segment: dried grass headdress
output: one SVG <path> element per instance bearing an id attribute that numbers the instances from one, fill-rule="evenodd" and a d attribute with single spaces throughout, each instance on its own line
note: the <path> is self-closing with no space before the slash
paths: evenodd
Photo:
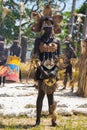
<path id="1" fill-rule="evenodd" d="M 35 32 L 39 32 L 45 27 L 53 27 L 54 29 L 54 33 L 57 34 L 61 32 L 61 30 L 58 24 L 62 21 L 63 17 L 61 14 L 52 14 L 52 10 L 49 4 L 47 5 L 46 5 L 43 11 L 43 14 L 42 14 L 38 12 L 32 12 L 32 16 L 35 21 L 36 22 L 32 25 L 31 30 Z"/>

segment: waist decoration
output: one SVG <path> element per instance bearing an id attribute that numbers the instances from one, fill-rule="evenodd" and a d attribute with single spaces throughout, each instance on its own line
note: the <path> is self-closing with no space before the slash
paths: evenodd
<path id="1" fill-rule="evenodd" d="M 56 78 L 47 78 L 49 79 L 44 79 L 43 81 L 46 85 L 50 87 L 54 85 L 56 82 Z"/>

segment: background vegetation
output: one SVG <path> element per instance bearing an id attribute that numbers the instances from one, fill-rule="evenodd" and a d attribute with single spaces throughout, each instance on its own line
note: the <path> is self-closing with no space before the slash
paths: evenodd
<path id="1" fill-rule="evenodd" d="M 4 19 L 0 27 L 0 35 L 4 34 L 3 35 L 6 37 L 8 44 L 14 37 L 19 35 L 20 17 L 20 5 L 19 7 L 20 2 L 24 2 L 25 6 L 25 8 L 22 17 L 22 22 L 21 27 L 22 25 L 21 32 L 22 34 L 28 37 L 28 42 L 29 46 L 33 46 L 32 45 L 36 36 L 41 34 L 31 32 L 31 26 L 33 23 L 34 22 L 31 17 L 31 12 L 34 11 L 38 10 L 40 12 L 42 11 L 44 6 L 50 1 L 48 0 L 30 0 L 6 0 L 6 2 L 3 1 L 5 0 L 0 0 L 0 6 L 2 7 L 2 5 L 10 9 L 12 11 L 8 13 L 8 14 Z M 72 14 L 72 8 L 69 12 L 65 12 L 65 11 L 62 12 L 63 18 L 63 20 L 60 26 L 61 26 L 62 31 L 59 35 L 55 36 L 58 37 L 63 44 L 65 38 L 68 36 L 69 32 L 69 25 Z M 75 19 L 73 25 L 72 38 L 72 42 L 73 46 L 75 46 L 75 42 L 78 42 L 76 41 L 77 39 L 79 43 L 82 38 L 83 32 L 83 25 L 85 17 L 82 17 L 82 21 L 81 23 L 80 30 L 78 30 L 78 26 L 76 22 L 77 18 L 77 16 L 76 14 Z M 87 6 L 87 5 L 86 1 L 79 9 L 73 11 L 76 12 L 78 14 L 79 13 L 85 15 Z M 52 9 L 56 8 L 56 6 L 55 6 L 57 1 L 56 0 L 52 0 L 52 2 L 50 2 Z M 1 21 L 2 13 L 3 11 L 1 7 L 0 10 L 0 23 Z M 69 0 L 57 0 L 60 1 L 64 1 L 66 5 L 66 2 Z M 78 37 L 76 40 L 76 36 L 78 31 L 79 31 Z M 72 4 L 76 2 L 76 0 L 72 0 Z M 57 8 L 59 8 L 58 6 Z M 79 3 L 79 0 L 78 1 Z M 72 6 L 73 8 L 73 5 Z"/>

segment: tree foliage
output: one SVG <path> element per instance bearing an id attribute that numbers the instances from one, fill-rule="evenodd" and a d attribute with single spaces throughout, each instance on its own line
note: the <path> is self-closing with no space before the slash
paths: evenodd
<path id="1" fill-rule="evenodd" d="M 7 0 L 4 4 L 3 2 L 3 6 L 7 7 L 7 8 L 11 9 L 11 11 L 4 19 L 0 27 L 0 35 L 4 35 L 8 41 L 13 39 L 14 37 L 19 35 L 19 27 L 20 23 L 19 25 L 20 19 L 20 9 L 19 4 L 20 2 L 24 2 L 25 6 L 25 8 L 24 12 L 22 16 L 22 30 L 23 34 L 27 36 L 29 39 L 29 43 L 32 44 L 32 39 L 35 38 L 36 35 L 39 35 L 34 33 L 32 32 L 31 32 L 30 28 L 33 22 L 33 20 L 31 18 L 31 13 L 34 9 L 36 12 L 37 8 L 39 12 L 40 11 L 43 10 L 44 5 L 48 3 L 50 1 L 48 0 L 16 0 L 18 1 L 14 0 Z M 68 24 L 70 17 L 70 12 L 64 12 L 63 15 L 64 19 L 63 17 L 63 23 L 62 21 L 61 26 L 62 32 L 56 37 L 59 37 L 61 40 L 65 38 L 63 37 L 66 37 L 68 30 Z M 51 0 L 50 3 L 53 9 L 55 9 L 55 5 L 58 0 L 53 0 Z M 27 22 L 27 20 L 30 16 L 30 21 Z M 84 11 L 83 6 L 81 10 L 82 11 Z M 65 1 L 63 0 L 59 0 L 60 1 Z M 1 20 L 1 16 L 0 14 L 0 18 Z M 61 5 L 60 3 L 59 7 Z"/>
<path id="2" fill-rule="evenodd" d="M 18 1 L 14 0 L 8 0 L 5 2 L 2 1 L 0 5 L 3 4 L 3 6 L 4 6 L 10 9 L 11 11 L 4 19 L 2 22 L 1 26 L 0 27 L 0 35 L 2 35 L 3 34 L 6 38 L 8 41 L 13 39 L 14 37 L 19 35 L 19 29 L 20 23 L 19 25 L 20 19 L 20 5 L 19 7 L 20 2 L 24 2 L 25 6 L 25 8 L 24 12 L 22 16 L 22 28 L 21 28 L 24 35 L 25 35 L 31 39 L 32 38 L 36 36 L 34 35 L 38 35 L 30 31 L 30 28 L 33 22 L 31 18 L 31 15 L 32 11 L 36 11 L 38 8 L 38 12 L 39 11 L 43 10 L 44 5 L 48 3 L 49 2 L 54 9 L 55 3 L 56 5 L 55 0 L 52 0 L 50 3 L 49 0 L 16 0 Z M 30 21 L 27 22 L 27 20 L 30 16 Z M 1 20 L 1 16 L 0 14 L 0 18 Z M 3 10 L 2 11 L 3 13 Z"/>

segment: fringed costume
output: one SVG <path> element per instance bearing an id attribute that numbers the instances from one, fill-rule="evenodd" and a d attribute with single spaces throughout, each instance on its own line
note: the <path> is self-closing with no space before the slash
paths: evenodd
<path id="1" fill-rule="evenodd" d="M 55 126 L 56 124 L 56 117 L 55 113 L 56 103 L 54 101 L 54 93 L 57 87 L 56 80 L 57 82 L 58 67 L 56 63 L 56 60 L 60 53 L 60 44 L 59 40 L 56 39 L 54 34 L 56 33 L 57 34 L 61 32 L 61 30 L 58 25 L 58 23 L 60 23 L 63 17 L 62 16 L 57 14 L 53 15 L 52 16 L 52 11 L 50 5 L 46 5 L 43 12 L 43 15 L 42 15 L 37 12 L 33 12 L 32 15 L 36 22 L 32 27 L 32 31 L 37 32 L 43 31 L 43 33 L 40 37 L 36 38 L 34 46 L 34 58 L 38 58 L 40 62 L 40 64 L 37 68 L 36 73 L 36 79 L 38 82 L 38 95 L 36 104 L 37 110 L 36 109 L 37 114 L 36 125 L 38 125 L 40 124 L 40 120 L 42 107 L 43 99 L 45 95 L 46 94 L 47 94 L 49 109 L 49 114 L 51 114 L 52 120 L 52 126 Z"/>

